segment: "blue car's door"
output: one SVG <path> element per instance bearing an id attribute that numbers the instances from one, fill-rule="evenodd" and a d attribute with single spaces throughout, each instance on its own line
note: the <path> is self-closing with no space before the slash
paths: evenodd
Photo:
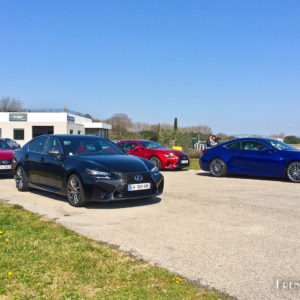
<path id="1" fill-rule="evenodd" d="M 260 149 L 267 147 L 270 148 L 270 146 L 262 142 L 254 140 L 241 141 L 241 148 L 239 157 L 237 163 L 242 171 L 242 172 L 252 174 L 274 176 L 280 176 L 282 167 L 282 159 L 280 155 L 279 151 L 273 150 L 275 151 L 265 151 Z"/>

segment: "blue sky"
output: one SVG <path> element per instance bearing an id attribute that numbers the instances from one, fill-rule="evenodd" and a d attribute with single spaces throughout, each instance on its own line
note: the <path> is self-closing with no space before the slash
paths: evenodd
<path id="1" fill-rule="evenodd" d="M 72 1 L 27 1 L 0 0 L 0 95 L 20 98 L 26 108 L 62 108 L 65 104 L 70 109 L 90 114 L 103 120 L 115 113 L 126 113 L 135 121 L 155 123 L 172 123 L 176 115 L 180 126 L 186 126 L 202 124 L 210 126 L 214 132 L 224 132 L 229 134 L 246 133 L 269 134 L 282 132 L 300 135 L 300 0 L 266 1 L 222 1 L 173 1 L 122 1 L 94 1 L 90 0 Z"/>

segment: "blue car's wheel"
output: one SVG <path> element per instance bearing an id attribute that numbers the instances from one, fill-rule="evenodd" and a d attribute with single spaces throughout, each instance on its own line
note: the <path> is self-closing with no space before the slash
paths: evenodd
<path id="1" fill-rule="evenodd" d="M 293 182 L 298 183 L 300 182 L 300 161 L 294 161 L 289 164 L 287 168 L 287 176 L 289 180 Z"/>
<path id="2" fill-rule="evenodd" d="M 227 170 L 226 164 L 225 163 L 222 159 L 216 158 L 211 161 L 209 168 L 210 168 L 210 172 L 213 176 L 217 177 L 221 177 L 226 176 Z"/>

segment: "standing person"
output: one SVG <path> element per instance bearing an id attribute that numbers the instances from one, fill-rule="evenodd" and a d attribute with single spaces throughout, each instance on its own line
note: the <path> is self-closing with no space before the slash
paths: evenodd
<path id="1" fill-rule="evenodd" d="M 218 143 L 217 139 L 215 135 L 212 135 L 212 136 L 211 146 L 215 146 L 219 144 Z"/>
<path id="2" fill-rule="evenodd" d="M 214 135 L 210 134 L 208 140 L 207 138 L 206 146 L 208 147 L 212 147 L 211 143 L 212 141 L 212 136 Z"/>

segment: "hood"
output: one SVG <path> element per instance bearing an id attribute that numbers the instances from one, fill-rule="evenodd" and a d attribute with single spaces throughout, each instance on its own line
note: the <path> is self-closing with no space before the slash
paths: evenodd
<path id="1" fill-rule="evenodd" d="M 14 151 L 10 150 L 6 150 L 0 149 L 0 159 L 13 159 L 14 153 Z"/>
<path id="2" fill-rule="evenodd" d="M 183 151 L 171 149 L 161 148 L 163 149 L 154 149 L 157 151 L 164 153 L 173 153 L 173 154 L 178 156 L 179 155 L 188 155 Z"/>
<path id="3" fill-rule="evenodd" d="M 101 169 L 103 167 L 107 169 L 107 171 L 116 172 L 126 173 L 137 172 L 148 172 L 151 166 L 147 167 L 150 162 L 148 164 L 148 161 L 138 157 L 129 155 L 86 155 L 76 156 L 81 160 L 86 160 L 86 162 L 91 164 Z M 86 166 L 90 168 L 93 166 Z"/>

